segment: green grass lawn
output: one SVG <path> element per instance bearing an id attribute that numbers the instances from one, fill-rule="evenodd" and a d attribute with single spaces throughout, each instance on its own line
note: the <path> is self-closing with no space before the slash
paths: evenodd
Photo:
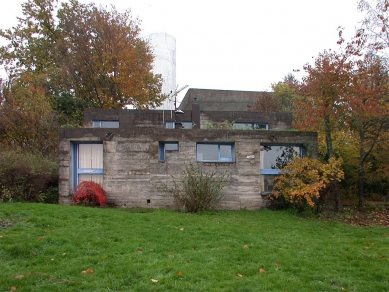
<path id="1" fill-rule="evenodd" d="M 188 214 L 165 210 L 146 210 L 74 207 L 41 204 L 3 203 L 0 207 L 0 291 L 228 291 L 389 291 L 389 228 L 379 227 L 357 227 L 314 219 L 304 219 L 287 212 L 265 210 L 257 211 L 226 211 L 214 213 Z"/>

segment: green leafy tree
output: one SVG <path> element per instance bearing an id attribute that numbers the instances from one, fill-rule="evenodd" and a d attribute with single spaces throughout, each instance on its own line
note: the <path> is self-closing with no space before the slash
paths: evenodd
<path id="1" fill-rule="evenodd" d="M 296 91 L 297 87 L 298 87 L 299 83 L 293 74 L 287 74 L 283 79 L 283 81 L 276 83 L 272 83 L 271 87 L 274 93 L 275 98 L 278 100 L 280 107 L 280 111 L 292 112 L 294 108 L 294 104 L 298 99 L 299 97 Z"/>

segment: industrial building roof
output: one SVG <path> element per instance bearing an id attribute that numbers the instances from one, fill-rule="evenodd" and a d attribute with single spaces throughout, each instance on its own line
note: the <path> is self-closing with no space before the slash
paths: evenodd
<path id="1" fill-rule="evenodd" d="M 192 104 L 196 99 L 200 106 L 201 111 L 247 111 L 248 105 L 253 105 L 257 102 L 258 97 L 261 92 L 255 91 L 246 91 L 226 90 L 206 89 L 202 89 L 190 88 L 187 92 L 182 101 L 179 108 L 184 111 L 190 111 L 192 108 Z"/>

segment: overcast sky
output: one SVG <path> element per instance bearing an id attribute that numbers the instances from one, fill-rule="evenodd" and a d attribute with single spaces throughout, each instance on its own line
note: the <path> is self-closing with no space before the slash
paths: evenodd
<path id="1" fill-rule="evenodd" d="M 133 15 L 141 20 L 141 26 L 144 35 L 157 32 L 165 32 L 176 38 L 176 65 L 177 75 L 176 80 L 179 87 L 187 84 L 191 88 L 197 88 L 256 91 L 269 90 L 271 84 L 282 80 L 285 75 L 296 69 L 302 70 L 295 75 L 300 78 L 304 63 L 312 62 L 319 52 L 329 48 L 336 49 L 337 31 L 338 25 L 346 28 L 346 38 L 351 36 L 363 15 L 357 11 L 357 0 L 274 0 L 270 1 L 260 0 L 198 0 L 194 1 L 172 0 L 94 0 L 96 4 L 108 5 L 114 4 L 118 10 L 131 9 Z M 21 4 L 24 0 L 3 0 L 0 12 L 0 29 L 8 28 L 16 24 L 16 17 L 21 15 Z M 92 0 L 81 0 L 83 4 Z"/>

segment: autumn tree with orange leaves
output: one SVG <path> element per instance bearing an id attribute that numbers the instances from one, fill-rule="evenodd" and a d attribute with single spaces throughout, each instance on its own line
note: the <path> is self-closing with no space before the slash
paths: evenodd
<path id="1" fill-rule="evenodd" d="M 351 65 L 347 55 L 340 54 L 330 51 L 325 51 L 316 58 L 314 65 L 308 64 L 304 66 L 307 76 L 303 78 L 302 82 L 299 87 L 298 93 L 300 97 L 296 102 L 295 111 L 295 120 L 294 127 L 300 130 L 318 131 L 324 134 L 327 153 L 327 159 L 334 157 L 333 140 L 333 134 L 340 126 L 341 120 L 340 118 L 346 110 L 344 106 L 344 95 L 347 90 L 347 86 L 350 81 L 350 75 Z M 334 181 L 334 193 L 337 211 L 341 209 L 341 203 L 337 181 Z"/>
<path id="2" fill-rule="evenodd" d="M 19 18 L 18 26 L 4 30 L 0 30 L 0 36 L 8 43 L 0 48 L 0 63 L 6 71 L 11 85 L 26 72 L 34 78 L 34 86 L 38 85 L 45 89 L 45 95 L 51 98 L 54 109 L 60 109 L 60 113 L 67 113 L 77 106 L 71 101 L 81 101 L 82 107 L 113 108 L 122 108 L 127 105 L 132 105 L 137 108 L 141 108 L 157 106 L 163 101 L 164 97 L 161 93 L 162 76 L 153 74 L 152 69 L 153 55 L 149 44 L 139 36 L 140 31 L 139 20 L 132 18 L 130 11 L 118 12 L 113 6 L 109 9 L 97 7 L 93 4 L 83 4 L 75 0 L 62 1 L 58 6 L 56 0 L 28 0 L 23 5 L 23 16 Z M 62 108 L 69 102 L 68 108 Z"/>

